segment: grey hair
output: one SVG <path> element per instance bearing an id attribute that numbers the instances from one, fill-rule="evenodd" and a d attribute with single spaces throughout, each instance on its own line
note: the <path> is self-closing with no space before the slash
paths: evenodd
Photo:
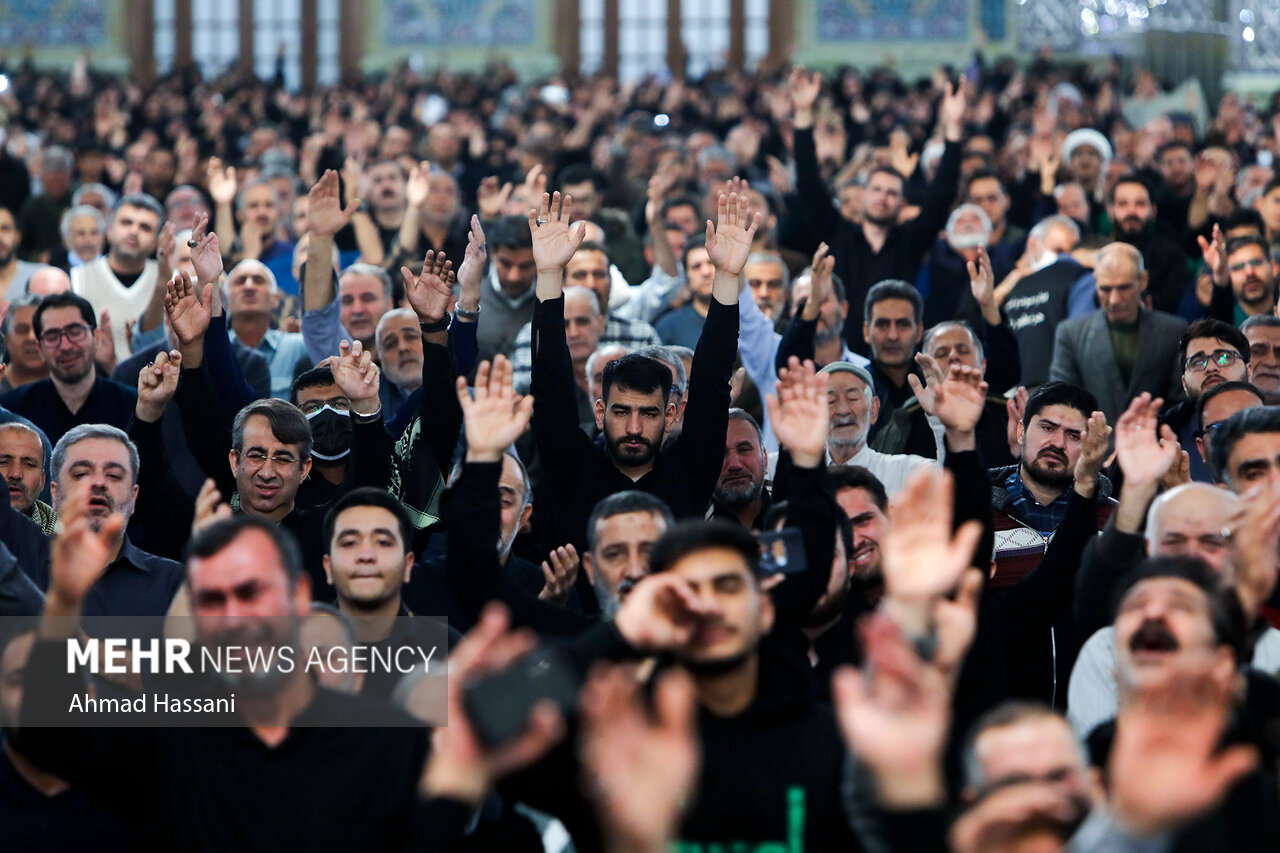
<path id="1" fill-rule="evenodd" d="M 74 156 L 68 148 L 58 145 L 52 145 L 44 149 L 41 155 L 41 166 L 44 171 L 56 171 L 71 172 L 76 162 Z"/>
<path id="2" fill-rule="evenodd" d="M 1030 720 L 1049 719 L 1058 721 L 1069 731 L 1071 726 L 1064 717 L 1049 706 L 1038 702 L 1022 700 L 1007 700 L 981 715 L 965 735 L 962 757 L 965 786 L 975 789 L 981 788 L 986 780 L 976 750 L 978 739 L 988 731 L 1013 726 Z M 1071 737 L 1077 748 L 1082 767 L 1089 766 L 1088 757 L 1079 738 Z"/>
<path id="3" fill-rule="evenodd" d="M 279 193 L 271 183 L 268 177 L 259 174 L 259 176 L 242 187 L 237 194 L 235 201 L 235 210 L 240 211 L 243 209 L 244 201 L 246 195 L 249 190 L 260 186 L 266 187 L 271 193 L 272 197 L 277 209 L 281 206 L 281 201 Z"/>
<path id="4" fill-rule="evenodd" d="M 673 381 L 678 399 L 683 400 L 687 392 L 688 378 L 678 349 L 688 349 L 659 345 L 650 345 L 635 350 L 634 354 L 658 360 L 669 367 L 672 371 Z"/>
<path id="5" fill-rule="evenodd" d="M 113 426 L 105 424 L 81 424 L 71 429 L 62 436 L 54 447 L 51 460 L 52 473 L 55 479 L 59 478 L 66 453 L 73 446 L 83 441 L 91 439 L 104 439 L 117 441 L 127 448 L 131 467 L 131 485 L 136 485 L 140 463 L 138 449 L 125 432 Z"/>
<path id="6" fill-rule="evenodd" d="M 17 309 L 39 305 L 43 298 L 43 296 L 24 293 L 12 301 L 3 321 L 3 333 L 6 338 L 11 336 L 15 313 Z"/>
<path id="7" fill-rule="evenodd" d="M 1043 241 L 1051 228 L 1055 225 L 1071 232 L 1074 238 L 1078 242 L 1081 236 L 1079 227 L 1074 220 L 1064 214 L 1055 214 L 1041 220 L 1030 230 L 1029 235 Z"/>
<path id="8" fill-rule="evenodd" d="M 93 218 L 100 232 L 105 232 L 106 222 L 101 212 L 95 206 L 84 204 L 72 206 L 63 214 L 60 224 L 60 232 L 64 241 L 69 240 L 71 235 L 71 226 L 74 219 L 84 216 L 89 216 Z"/>
<path id="9" fill-rule="evenodd" d="M 592 313 L 595 318 L 601 316 L 601 308 L 598 295 L 595 291 L 588 287 L 575 285 L 562 288 L 566 304 L 570 296 L 587 299 L 592 309 Z"/>
<path id="10" fill-rule="evenodd" d="M 776 264 L 782 271 L 781 276 L 784 289 L 789 291 L 792 283 L 789 269 L 781 257 L 773 253 L 767 252 L 752 252 L 748 256 L 743 267 L 754 264 L 767 263 Z"/>
<path id="11" fill-rule="evenodd" d="M 954 232 L 960 218 L 967 214 L 972 214 L 977 216 L 985 233 L 989 237 L 992 232 L 993 228 L 990 218 L 980 206 L 970 203 L 960 205 L 953 210 L 947 220 L 944 230 L 949 240 L 955 237 Z"/>
<path id="12" fill-rule="evenodd" d="M 84 196 L 93 193 L 101 195 L 104 201 L 104 206 L 110 210 L 114 210 L 119 197 L 116 192 L 100 182 L 81 185 L 72 195 L 71 206 L 76 207 L 81 205 Z"/>
<path id="13" fill-rule="evenodd" d="M 1130 244 L 1117 241 L 1103 246 L 1099 251 L 1095 264 L 1095 270 L 1106 262 L 1112 254 L 1120 253 L 1128 257 L 1130 261 L 1136 264 L 1136 275 L 1142 275 L 1146 270 L 1144 258 L 1139 250 Z"/>
<path id="14" fill-rule="evenodd" d="M 354 263 L 343 270 L 338 278 L 340 288 L 342 279 L 351 274 L 372 276 L 376 278 L 382 283 L 386 300 L 389 306 L 393 303 L 393 285 L 390 276 L 384 268 L 375 265 L 366 263 Z"/>
<path id="15" fill-rule="evenodd" d="M 985 359 L 985 351 L 982 341 L 971 326 L 966 322 L 959 320 L 949 320 L 938 323 L 925 332 L 922 342 L 922 351 L 926 354 L 934 337 L 941 332 L 950 328 L 962 328 L 968 333 L 974 345 L 980 361 Z"/>
<path id="16" fill-rule="evenodd" d="M 1254 327 L 1258 327 L 1271 328 L 1280 327 L 1280 318 L 1270 313 L 1255 315 L 1248 318 L 1239 326 L 1239 330 L 1243 333 Z"/>
<path id="17" fill-rule="evenodd" d="M 166 215 L 164 209 L 158 201 L 150 195 L 145 193 L 133 193 L 121 197 L 113 208 L 112 217 L 112 222 L 121 209 L 127 206 L 146 210 L 156 215 L 158 219 L 159 227 L 163 226 Z"/>
<path id="18" fill-rule="evenodd" d="M 737 161 L 735 156 L 726 148 L 722 145 L 718 144 L 712 144 L 703 148 L 699 153 L 697 158 L 699 167 L 705 167 L 708 162 L 712 160 L 723 160 L 730 166 L 731 170 L 737 170 Z"/>
<path id="19" fill-rule="evenodd" d="M 1235 493 L 1207 483 L 1199 482 L 1188 482 L 1162 493 L 1153 500 L 1146 515 L 1145 535 L 1148 555 L 1155 555 L 1160 517 L 1165 506 L 1175 498 L 1187 492 L 1195 492 L 1201 495 L 1197 500 L 1197 505 L 1202 505 L 1200 501 L 1219 500 L 1233 508 L 1240 499 Z"/>
<path id="20" fill-rule="evenodd" d="M 374 341 L 381 355 L 381 339 L 385 324 L 389 321 L 402 317 L 412 319 L 417 322 L 417 313 L 411 309 L 405 308 L 395 308 L 383 314 L 376 327 Z"/>
<path id="21" fill-rule="evenodd" d="M 278 286 L 276 278 L 272 270 L 259 260 L 250 258 L 240 261 L 224 276 L 221 284 L 223 304 L 229 308 L 231 283 L 233 279 L 241 268 L 257 268 L 263 272 L 270 286 L 270 293 L 278 292 Z"/>
<path id="22" fill-rule="evenodd" d="M 631 350 L 619 343 L 600 345 L 588 358 L 585 367 L 589 385 L 594 374 L 596 366 L 605 355 L 614 352 L 618 352 L 622 355 L 630 354 Z"/>
<path id="23" fill-rule="evenodd" d="M 28 424 L 20 421 L 9 421 L 11 422 L 0 423 L 0 434 L 9 431 L 17 431 L 26 433 L 35 438 L 40 447 L 41 459 L 41 466 L 43 471 L 45 466 L 45 443 L 41 435 L 35 428 Z"/>

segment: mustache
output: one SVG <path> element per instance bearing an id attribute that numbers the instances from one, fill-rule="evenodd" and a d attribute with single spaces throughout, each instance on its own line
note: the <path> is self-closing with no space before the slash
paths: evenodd
<path id="1" fill-rule="evenodd" d="M 1051 457 L 1060 460 L 1064 465 L 1069 461 L 1065 453 L 1055 448 L 1045 448 L 1037 454 L 1037 458 Z"/>
<path id="2" fill-rule="evenodd" d="M 1178 640 L 1163 620 L 1148 620 L 1144 621 L 1130 639 L 1130 650 L 1139 650 L 1176 651 L 1179 647 Z"/>

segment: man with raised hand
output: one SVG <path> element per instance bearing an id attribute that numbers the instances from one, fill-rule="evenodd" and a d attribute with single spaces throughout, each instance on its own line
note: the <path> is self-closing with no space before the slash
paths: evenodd
<path id="1" fill-rule="evenodd" d="M 550 541 L 573 543 L 582 554 L 585 550 L 587 516 L 598 501 L 615 492 L 636 488 L 663 497 L 677 517 L 702 516 L 720 473 L 729 407 L 728 383 L 736 350 L 740 277 L 760 216 L 748 216 L 746 197 L 735 193 L 719 198 L 718 223 L 707 222 L 706 247 L 716 272 L 707 320 L 695 354 L 689 385 L 690 405 L 681 437 L 663 449 L 663 437 L 675 411 L 669 400 L 672 372 L 657 360 L 628 355 L 606 366 L 602 399 L 596 402 L 597 424 L 605 434 L 605 450 L 597 446 L 577 426 L 572 365 L 564 330 L 563 269 L 585 238 L 585 225 L 569 228 L 572 201 L 557 194 L 543 195 L 540 209 L 529 213 L 537 270 L 532 389 L 537 415 L 536 437 L 555 513 L 549 515 Z"/>

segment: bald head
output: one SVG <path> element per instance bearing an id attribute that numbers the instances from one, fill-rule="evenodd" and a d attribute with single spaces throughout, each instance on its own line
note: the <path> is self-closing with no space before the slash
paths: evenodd
<path id="1" fill-rule="evenodd" d="M 68 292 L 71 288 L 71 281 L 67 273 L 56 267 L 46 266 L 34 273 L 29 280 L 27 286 L 27 293 L 33 295 L 44 296 Z"/>
<path id="2" fill-rule="evenodd" d="M 1225 578 L 1228 571 L 1228 542 L 1223 532 L 1238 504 L 1238 497 L 1233 493 L 1206 483 L 1192 482 L 1162 493 L 1152 504 L 1148 512 L 1146 528 L 1149 554 L 1153 556 L 1193 556 L 1201 558 Z"/>
<path id="3" fill-rule="evenodd" d="M 1094 272 L 1098 299 L 1111 325 L 1131 325 L 1137 323 L 1143 295 L 1146 289 L 1148 278 L 1141 253 L 1134 247 L 1125 243 L 1115 242 L 1103 247 L 1099 252 Z"/>

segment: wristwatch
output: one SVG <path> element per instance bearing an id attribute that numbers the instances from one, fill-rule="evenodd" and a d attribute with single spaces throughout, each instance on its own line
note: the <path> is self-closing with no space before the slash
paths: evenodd
<path id="1" fill-rule="evenodd" d="M 480 308 L 479 304 L 474 312 L 463 308 L 458 301 L 455 305 L 455 316 L 461 320 L 472 321 L 477 320 L 480 315 Z"/>
<path id="2" fill-rule="evenodd" d="M 439 320 L 430 323 L 424 322 L 420 322 L 420 330 L 424 333 L 434 333 L 448 330 L 452 318 L 449 313 L 445 312 Z"/>

